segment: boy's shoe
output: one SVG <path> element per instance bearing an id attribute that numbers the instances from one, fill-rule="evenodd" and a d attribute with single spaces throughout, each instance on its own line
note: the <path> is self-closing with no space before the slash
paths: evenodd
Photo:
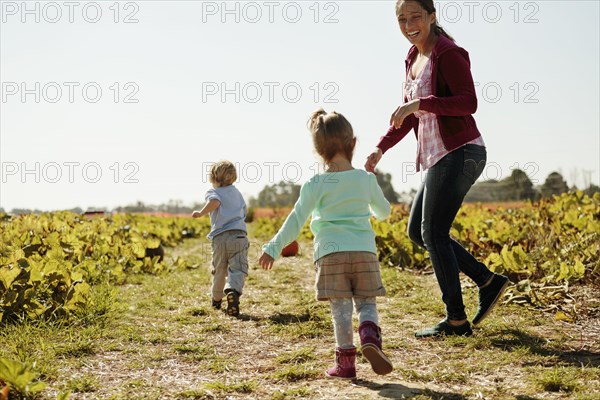
<path id="1" fill-rule="evenodd" d="M 473 332 L 470 325 L 468 321 L 458 326 L 454 326 L 449 323 L 447 319 L 445 319 L 433 327 L 422 330 L 415 333 L 415 337 L 419 338 L 434 337 L 447 335 L 448 336 L 452 335 L 465 336 L 471 336 Z"/>
<path id="2" fill-rule="evenodd" d="M 236 290 L 231 289 L 226 292 L 227 306 L 226 311 L 227 315 L 236 317 L 239 316 L 239 294 Z"/>
<path id="3" fill-rule="evenodd" d="M 215 310 L 219 310 L 221 309 L 222 301 L 223 300 L 219 300 L 217 301 L 213 299 L 212 302 L 212 308 L 217 309 Z"/>
<path id="4" fill-rule="evenodd" d="M 361 323 L 358 330 L 360 335 L 361 351 L 363 355 L 369 362 L 374 372 L 380 375 L 385 375 L 393 371 L 393 366 L 391 362 L 383 352 L 382 349 L 382 339 L 380 327 L 371 321 L 366 321 Z"/>
<path id="5" fill-rule="evenodd" d="M 479 289 L 479 305 L 478 310 L 472 322 L 475 325 L 481 322 L 490 312 L 501 297 L 509 283 L 509 279 L 505 276 L 498 274 L 494 274 L 491 282 L 486 286 Z"/>
<path id="6" fill-rule="evenodd" d="M 335 362 L 334 366 L 326 371 L 326 376 L 331 378 L 352 379 L 356 378 L 355 360 L 356 354 L 356 348 L 354 347 L 347 349 L 336 347 L 336 355 Z"/>

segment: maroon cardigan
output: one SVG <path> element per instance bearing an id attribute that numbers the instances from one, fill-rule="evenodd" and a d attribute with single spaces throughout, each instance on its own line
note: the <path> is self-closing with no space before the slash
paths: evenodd
<path id="1" fill-rule="evenodd" d="M 477 99 L 473 79 L 471 74 L 469 57 L 467 51 L 460 47 L 443 35 L 440 35 L 431 53 L 430 60 L 432 64 L 432 79 L 433 95 L 420 99 L 420 110 L 436 113 L 441 136 L 446 150 L 451 151 L 479 137 L 480 133 L 472 116 L 477 108 Z M 381 137 L 377 146 L 384 153 L 406 136 L 410 129 L 414 129 L 415 136 L 418 136 L 418 118 L 411 114 L 403 122 L 401 126 L 397 129 L 391 126 L 385 135 Z M 412 60 L 416 57 L 418 51 L 416 47 L 412 46 L 405 61 L 407 78 Z M 408 102 L 405 96 L 404 103 Z"/>

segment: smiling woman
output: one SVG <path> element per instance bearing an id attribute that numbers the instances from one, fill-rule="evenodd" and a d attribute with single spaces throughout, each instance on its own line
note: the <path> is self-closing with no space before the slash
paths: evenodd
<path id="1" fill-rule="evenodd" d="M 389 131 L 380 140 L 375 151 L 368 158 L 364 168 L 372 172 L 384 153 L 414 129 L 417 140 L 417 169 L 429 170 L 413 202 L 408 225 L 408 233 L 412 241 L 428 250 L 446 308 L 447 318 L 431 328 L 416 332 L 417 338 L 442 335 L 472 335 L 472 330 L 465 311 L 458 272 L 466 273 L 479 287 L 479 307 L 472 324 L 481 323 L 498 300 L 508 284 L 508 279 L 504 276 L 492 273 L 485 265 L 477 260 L 449 235 L 450 229 L 466 194 L 481 174 L 486 164 L 487 154 L 484 142 L 472 115 L 477 110 L 477 100 L 467 51 L 456 45 L 453 40 L 437 22 L 436 11 L 432 0 L 399 0 L 396 5 L 396 14 L 401 32 L 412 45 L 406 59 L 406 84 L 404 90 L 404 104 L 398 107 L 391 116 Z"/>
<path id="2" fill-rule="evenodd" d="M 417 1 L 404 1 L 397 9 L 397 16 L 401 31 L 409 40 L 412 44 L 416 44 L 419 39 L 428 38 L 432 27 L 436 35 L 443 35 L 453 41 L 455 40 L 438 24 L 435 14 L 435 9 L 432 2 L 426 1 L 421 2 Z"/>

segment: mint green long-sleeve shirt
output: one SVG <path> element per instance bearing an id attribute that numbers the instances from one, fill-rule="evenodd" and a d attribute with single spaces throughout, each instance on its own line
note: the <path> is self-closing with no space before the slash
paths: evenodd
<path id="1" fill-rule="evenodd" d="M 314 261 L 330 253 L 346 251 L 365 251 L 377 254 L 375 242 L 375 234 L 371 226 L 370 219 L 372 215 L 381 220 L 386 218 L 390 213 L 390 206 L 377 182 L 375 175 L 362 170 L 355 169 L 346 171 L 318 174 L 301 187 L 300 196 L 280 230 L 271 241 L 263 246 L 263 251 L 275 259 L 279 256 L 283 248 L 297 238 L 308 217 L 312 215 L 310 227 L 314 235 Z"/>

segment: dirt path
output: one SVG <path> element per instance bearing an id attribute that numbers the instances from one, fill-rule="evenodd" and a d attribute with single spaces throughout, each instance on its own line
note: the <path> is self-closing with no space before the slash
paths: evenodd
<path id="1" fill-rule="evenodd" d="M 323 371 L 333 361 L 334 340 L 327 303 L 314 301 L 313 286 L 314 273 L 308 250 L 300 257 L 281 259 L 270 273 L 256 267 L 257 254 L 250 254 L 252 266 L 241 305 L 241 318 L 235 319 L 211 308 L 207 293 L 210 280 L 208 271 L 210 247 L 204 242 L 195 240 L 170 252 L 172 257 L 184 255 L 200 267 L 157 277 L 141 277 L 139 284 L 120 287 L 118 296 L 121 306 L 117 317 L 110 322 L 89 353 L 61 365 L 62 383 L 51 385 L 53 394 L 65 389 L 64 382 L 77 382 L 69 387 L 72 399 L 259 399 L 305 398 L 310 399 L 367 399 L 566 398 L 600 392 L 598 348 L 587 347 L 571 353 L 564 345 L 567 339 L 577 341 L 575 328 L 565 333 L 563 325 L 522 308 L 501 307 L 473 338 L 452 338 L 444 340 L 417 341 L 413 335 L 415 330 L 442 317 L 443 313 L 434 278 L 384 269 L 384 277 L 389 296 L 379 302 L 385 349 L 396 367 L 392 373 L 384 377 L 375 375 L 360 356 L 357 366 L 358 380 L 352 382 L 323 378 Z M 587 382 L 587 389 L 564 391 L 540 390 L 540 382 L 536 377 L 565 370 L 564 380 Z M 474 308 L 474 291 L 467 290 L 466 301 Z"/>

